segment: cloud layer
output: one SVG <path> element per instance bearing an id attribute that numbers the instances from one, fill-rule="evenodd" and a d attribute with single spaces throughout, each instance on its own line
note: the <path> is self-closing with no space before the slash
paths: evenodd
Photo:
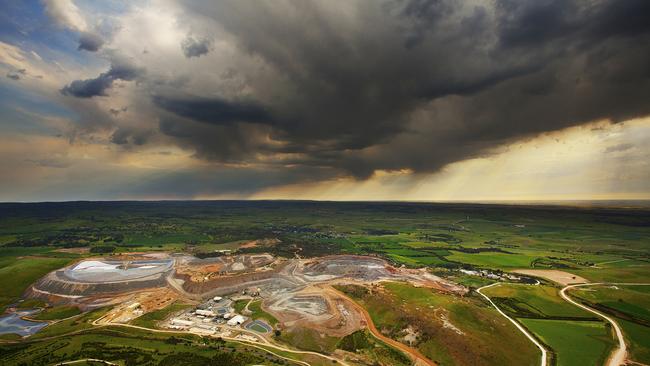
<path id="1" fill-rule="evenodd" d="M 57 101 L 76 113 L 74 128 L 66 133 L 77 138 L 104 133 L 105 142 L 128 152 L 171 147 L 191 152 L 193 158 L 211 168 L 199 180 L 206 191 L 218 187 L 226 191 L 241 176 L 239 190 L 246 192 L 285 184 L 353 178 L 361 181 L 381 172 L 407 172 L 415 176 L 437 172 L 452 163 L 496 153 L 506 145 L 545 133 L 600 120 L 618 122 L 650 114 L 650 2 L 643 0 L 601 0 L 588 2 L 573 0 L 415 0 L 299 1 L 283 0 L 191 1 L 171 2 L 161 0 L 136 4 L 117 15 L 88 16 L 71 1 L 45 2 L 46 11 L 56 23 L 76 33 L 79 52 L 97 60 L 91 67 L 61 76 Z M 170 172 L 168 185 L 162 173 L 155 188 L 178 186 L 178 172 Z M 110 37 L 102 37 L 97 30 L 111 23 Z M 11 70 L 6 76 L 19 82 L 20 76 Z M 623 145 L 609 148 L 613 152 L 630 149 Z M 270 177 L 252 184 L 252 177 Z"/>

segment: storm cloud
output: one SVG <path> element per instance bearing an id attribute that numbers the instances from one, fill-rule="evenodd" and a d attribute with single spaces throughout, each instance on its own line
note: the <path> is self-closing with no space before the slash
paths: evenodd
<path id="1" fill-rule="evenodd" d="M 273 123 L 273 118 L 265 108 L 260 105 L 251 102 L 241 101 L 228 101 L 218 98 L 187 97 L 175 98 L 171 97 L 155 96 L 153 99 L 155 104 L 161 108 L 180 116 L 189 118 L 198 121 L 213 124 L 230 124 L 240 122 L 263 123 Z"/>
<path id="2" fill-rule="evenodd" d="M 113 84 L 117 80 L 131 81 L 143 74 L 144 70 L 125 60 L 113 60 L 110 69 L 106 72 L 101 74 L 95 78 L 82 80 L 76 80 L 61 89 L 61 94 L 68 96 L 73 96 L 79 98 L 91 98 L 97 96 L 107 96 L 106 92 Z"/>
<path id="3" fill-rule="evenodd" d="M 83 32 L 80 36 L 78 50 L 85 50 L 91 52 L 95 52 L 99 50 L 102 46 L 104 42 L 103 38 L 99 35 L 94 33 L 87 32 Z"/>
<path id="4" fill-rule="evenodd" d="M 208 53 L 209 52 L 210 40 L 206 39 L 197 39 L 191 36 L 187 36 L 182 42 L 181 45 L 184 55 L 188 58 L 195 57 L 199 57 Z"/>
<path id="5" fill-rule="evenodd" d="M 378 170 L 435 171 L 449 163 L 482 155 L 503 144 L 546 132 L 605 118 L 614 122 L 649 114 L 650 80 L 650 47 L 640 45 L 649 44 L 650 14 L 647 1 L 602 1 L 592 4 L 575 1 L 497 1 L 493 4 L 472 1 L 416 0 L 412 1 L 359 1 L 347 3 L 303 2 L 186 2 L 186 11 L 209 26 L 224 28 L 244 53 L 262 60 L 268 73 L 279 77 L 279 83 L 252 80 L 248 105 L 230 104 L 219 98 L 196 95 L 179 100 L 154 98 L 158 106 L 190 120 L 213 124 L 257 122 L 270 126 L 269 136 L 278 143 L 265 153 L 291 154 L 291 166 L 324 166 L 363 179 Z M 192 126 L 183 135 L 183 146 L 194 142 L 201 155 L 219 159 L 218 147 L 203 143 L 211 130 L 202 128 L 197 137 Z M 214 129 L 214 135 L 228 132 Z"/>
<path id="6" fill-rule="evenodd" d="M 420 176 L 440 171 L 453 163 L 496 154 L 502 147 L 547 133 L 598 121 L 614 123 L 650 115 L 650 4 L 645 0 L 492 0 L 366 0 L 346 1 L 238 0 L 228 1 L 190 0 L 144 6 L 124 16 L 106 41 L 84 32 L 97 26 L 75 7 L 48 5 L 52 16 L 80 35 L 79 49 L 95 52 L 75 55 L 112 62 L 108 71 L 58 83 L 63 99 L 81 116 L 76 131 L 93 122 L 78 110 L 104 110 L 102 125 L 86 131 L 106 131 L 108 145 L 126 151 L 176 148 L 207 167 L 190 191 L 216 193 L 205 185 L 251 192 L 268 186 L 352 178 L 361 181 L 388 171 Z M 163 174 L 150 189 L 162 192 L 195 174 L 189 170 L 181 176 Z M 272 179 L 252 183 L 253 179 L 273 171 Z M 233 168 L 227 178 L 218 172 Z"/>

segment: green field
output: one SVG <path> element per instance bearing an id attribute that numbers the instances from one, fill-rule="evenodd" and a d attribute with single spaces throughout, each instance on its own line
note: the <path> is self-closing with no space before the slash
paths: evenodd
<path id="1" fill-rule="evenodd" d="M 344 337 L 337 343 L 337 348 L 350 352 L 361 354 L 379 364 L 401 366 L 408 366 L 412 364 L 410 359 L 399 351 L 388 346 L 376 338 L 367 330 L 359 330 Z"/>
<path id="2" fill-rule="evenodd" d="M 520 319 L 524 326 L 533 332 L 547 345 L 553 349 L 558 366 L 591 365 L 602 365 L 608 356 L 610 351 L 614 344 L 614 341 L 609 329 L 603 322 L 581 321 L 568 321 L 533 319 Z"/>
<path id="3" fill-rule="evenodd" d="M 156 310 L 145 314 L 131 321 L 131 324 L 144 327 L 151 328 L 156 328 L 158 322 L 164 320 L 174 313 L 187 309 L 191 307 L 191 305 L 182 303 L 174 303 L 162 309 Z"/>
<path id="4" fill-rule="evenodd" d="M 35 319 L 40 320 L 56 320 L 68 318 L 76 315 L 81 314 L 81 312 L 78 307 L 72 306 L 56 306 L 58 307 L 46 308 L 41 312 L 32 317 Z"/>
<path id="5" fill-rule="evenodd" d="M 646 286 L 625 286 L 617 285 L 615 286 L 590 286 L 586 288 L 578 288 L 571 291 L 571 296 L 576 296 L 583 300 L 595 305 L 599 308 L 622 317 L 628 317 L 646 323 L 650 326 L 650 285 Z"/>
<path id="6" fill-rule="evenodd" d="M 394 338 L 399 339 L 410 325 L 420 332 L 422 339 L 416 347 L 425 355 L 440 365 L 538 365 L 539 351 L 515 327 L 493 309 L 484 305 L 478 298 L 470 297 L 463 298 L 437 293 L 429 289 L 413 287 L 402 283 L 385 283 L 384 290 L 371 293 L 358 286 L 343 286 L 338 288 L 356 300 L 367 309 L 378 329 Z M 513 348 L 519 349 L 517 353 L 509 352 Z"/>
<path id="7" fill-rule="evenodd" d="M 256 300 L 258 301 L 253 301 L 248 305 L 248 309 L 252 312 L 251 317 L 254 319 L 260 319 L 265 321 L 272 326 L 275 326 L 279 321 L 272 315 L 265 311 L 261 307 L 261 300 Z"/>
<path id="8" fill-rule="evenodd" d="M 644 364 L 650 364 L 650 327 L 645 326 L 618 318 L 617 321 L 622 328 L 626 342 L 628 345 L 630 355 L 629 357 L 634 361 Z"/>
<path id="9" fill-rule="evenodd" d="M 9 345 L 0 345 L 0 353 L 3 365 L 10 366 L 27 365 L 51 365 L 64 360 L 72 360 L 92 358 L 115 362 L 126 366 L 147 365 L 174 366 L 215 365 L 224 365 L 241 366 L 262 363 L 266 365 L 288 365 L 290 362 L 277 358 L 262 350 L 220 340 L 187 335 L 164 335 L 117 327 L 90 330 L 85 333 L 38 342 Z"/>
<path id="10" fill-rule="evenodd" d="M 14 248 L 8 249 L 0 248 L 0 311 L 8 305 L 16 302 L 28 287 L 37 280 L 49 272 L 65 265 L 71 261 L 71 258 L 55 256 L 54 257 L 46 256 L 51 249 L 47 248 Z"/>
<path id="11" fill-rule="evenodd" d="M 104 315 L 110 310 L 110 307 L 106 307 L 93 310 L 83 314 L 81 316 L 68 319 L 49 325 L 30 337 L 30 340 L 37 339 L 41 339 L 51 337 L 57 337 L 82 330 L 87 330 L 93 328 L 92 322 Z"/>
<path id="12" fill-rule="evenodd" d="M 456 252 L 446 257 L 448 260 L 470 264 L 481 267 L 504 269 L 517 268 L 528 268 L 534 260 L 541 256 L 537 254 L 518 251 L 512 254 L 494 253 L 485 252 L 473 254 Z"/>
<path id="13" fill-rule="evenodd" d="M 593 318 L 594 315 L 567 302 L 559 296 L 559 289 L 551 286 L 537 285 L 511 284 L 501 284 L 481 291 L 486 295 L 490 297 L 500 308 L 514 317 L 541 318 Z"/>
<path id="14" fill-rule="evenodd" d="M 249 302 L 251 300 L 247 299 L 243 299 L 245 300 L 238 300 L 233 303 L 233 307 L 236 313 L 237 313 L 241 314 L 243 310 Z"/>
<path id="15" fill-rule="evenodd" d="M 423 203 L 262 201 L 207 201 L 171 202 L 73 202 L 50 204 L 0 204 L 0 310 L 19 300 L 29 285 L 47 273 L 84 257 L 136 251 L 161 251 L 190 253 L 203 256 L 214 256 L 216 250 L 229 249 L 241 253 L 265 252 L 288 258 L 343 254 L 375 255 L 384 258 L 396 266 L 427 267 L 432 273 L 475 289 L 493 281 L 482 277 L 463 274 L 459 269 L 512 270 L 518 268 L 543 268 L 564 270 L 594 281 L 623 282 L 650 282 L 650 210 L 635 209 Z M 421 328 L 417 346 L 422 352 L 441 364 L 475 365 L 536 364 L 538 351 L 493 309 L 474 293 L 462 297 L 450 296 L 401 284 L 387 284 L 382 292 L 373 294 L 351 293 L 367 308 L 382 331 L 398 340 L 409 324 Z M 573 320 L 570 331 L 583 344 L 595 347 L 586 357 L 591 360 L 599 359 L 601 348 L 608 344 L 597 336 L 603 329 L 591 327 L 593 316 L 559 299 L 556 287 L 548 285 L 534 286 L 503 284 L 485 291 L 506 312 L 548 336 L 551 346 L 558 339 L 551 319 Z M 633 357 L 647 364 L 650 348 L 647 343 L 650 302 L 649 290 L 621 286 L 617 291 L 607 287 L 573 291 L 581 300 L 612 314 L 621 321 Z M 281 339 L 304 348 L 332 352 L 338 344 L 365 346 L 361 333 L 345 341 L 306 330 L 283 329 Z M 92 328 L 91 322 L 109 309 L 100 309 L 48 326 L 32 338 L 36 340 Z M 184 304 L 175 305 L 137 318 L 133 324 L 151 327 Z M 74 309 L 54 307 L 38 315 L 44 319 L 59 319 L 75 313 Z M 262 310 L 260 300 L 249 305 L 254 317 L 276 325 L 277 319 Z M 242 241 L 268 239 L 277 245 L 238 249 Z M 46 306 L 42 301 L 27 300 L 16 305 L 25 308 Z M 60 250 L 85 247 L 90 253 L 77 255 Z M 386 358 L 372 362 L 397 363 L 386 347 Z M 558 354 L 566 353 L 565 344 L 558 344 Z M 240 312 L 246 301 L 234 305 Z"/>
<path id="16" fill-rule="evenodd" d="M 92 248 L 99 246 L 113 247 L 115 252 L 153 250 L 186 251 L 197 253 L 209 253 L 219 249 L 235 249 L 241 241 L 270 238 L 296 246 L 278 245 L 271 248 L 250 248 L 245 251 L 267 251 L 290 257 L 298 250 L 304 256 L 339 253 L 378 254 L 400 265 L 457 268 L 464 265 L 496 269 L 533 268 L 556 268 L 568 270 L 592 280 L 622 280 L 629 281 L 647 278 L 649 273 L 650 229 L 647 210 L 595 209 L 543 206 L 520 206 L 453 204 L 299 202 L 245 202 L 241 201 L 197 202 L 141 202 L 63 203 L 56 206 L 7 204 L 0 209 L 10 210 L 10 215 L 0 216 L 0 236 L 4 251 L 34 246 L 65 247 L 84 246 Z M 604 263 L 600 269 L 593 266 L 598 263 Z"/>
<path id="17" fill-rule="evenodd" d="M 631 357 L 634 361 L 646 364 L 650 362 L 650 286 L 618 286 L 592 286 L 585 288 L 576 288 L 571 291 L 571 295 L 590 306 L 613 316 L 623 329 L 624 336 L 629 345 Z"/>
<path id="18" fill-rule="evenodd" d="M 279 340 L 291 346 L 304 350 L 326 353 L 330 353 L 335 350 L 340 339 L 336 337 L 326 335 L 313 329 L 300 327 L 296 327 L 285 331 L 282 331 Z"/>

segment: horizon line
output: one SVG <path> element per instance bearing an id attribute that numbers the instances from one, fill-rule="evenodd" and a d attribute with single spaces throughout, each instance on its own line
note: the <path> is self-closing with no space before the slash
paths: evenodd
<path id="1" fill-rule="evenodd" d="M 344 200 L 294 199 L 260 199 L 238 198 L 227 199 L 225 198 L 203 199 L 148 199 L 120 199 L 94 200 L 84 199 L 74 200 L 20 201 L 0 201 L 0 205 L 13 204 L 54 204 L 77 203 L 129 203 L 138 202 L 147 203 L 178 202 L 309 202 L 332 203 L 388 203 L 443 204 L 462 204 L 495 205 L 538 206 L 586 207 L 593 206 L 601 208 L 650 208 L 650 199 L 645 198 L 633 199 L 540 199 L 536 200 L 514 199 L 472 200 Z M 628 205 L 634 203 L 636 205 Z"/>

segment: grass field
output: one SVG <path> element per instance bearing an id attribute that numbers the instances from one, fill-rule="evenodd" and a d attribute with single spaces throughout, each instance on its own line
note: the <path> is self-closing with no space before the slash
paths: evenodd
<path id="1" fill-rule="evenodd" d="M 235 312 L 240 314 L 249 302 L 251 300 L 247 299 L 243 299 L 245 300 L 238 300 L 233 303 L 233 307 L 235 311 Z"/>
<path id="2" fill-rule="evenodd" d="M 204 253 L 220 249 L 235 249 L 241 241 L 269 238 L 278 239 L 284 243 L 295 243 L 303 256 L 338 253 L 379 254 L 396 263 L 414 267 L 423 266 L 454 268 L 465 265 L 496 269 L 530 268 L 552 268 L 569 269 L 590 280 L 630 280 L 646 278 L 650 272 L 648 253 L 650 249 L 650 214 L 643 210 L 595 209 L 561 207 L 452 204 L 291 202 L 256 202 L 228 201 L 224 202 L 122 202 L 0 205 L 0 241 L 3 252 L 13 250 L 7 246 L 20 247 L 47 245 L 52 247 L 73 246 L 113 246 L 116 252 L 158 250 Z M 283 244 L 267 249 L 276 254 L 291 256 L 296 252 Z"/>
<path id="3" fill-rule="evenodd" d="M 309 328 L 299 328 L 297 327 L 286 331 L 282 331 L 279 339 L 291 346 L 296 347 L 299 349 L 320 352 L 329 353 L 333 352 L 336 348 L 340 338 L 329 336 Z"/>
<path id="4" fill-rule="evenodd" d="M 626 342 L 628 343 L 628 347 L 630 354 L 630 358 L 634 361 L 644 364 L 650 364 L 650 327 L 641 325 L 621 319 L 616 319 L 622 328 Z"/>
<path id="5" fill-rule="evenodd" d="M 367 329 L 357 331 L 342 338 L 337 344 L 337 348 L 360 355 L 362 355 L 375 364 L 378 363 L 383 365 L 408 366 L 412 363 L 410 359 L 399 351 L 388 346 L 370 334 Z"/>
<path id="6" fill-rule="evenodd" d="M 630 352 L 632 359 L 638 362 L 646 364 L 650 363 L 650 286 L 591 286 L 587 288 L 579 288 L 572 290 L 571 295 L 592 306 L 615 317 L 622 328 L 626 340 L 629 344 Z"/>
<path id="7" fill-rule="evenodd" d="M 484 252 L 482 253 L 470 253 L 455 252 L 445 258 L 451 261 L 460 262 L 470 264 L 481 267 L 495 268 L 500 269 L 523 268 L 528 268 L 534 260 L 540 257 L 539 254 L 523 252 L 513 252 L 513 254 L 497 253 Z"/>
<path id="8" fill-rule="evenodd" d="M 90 329 L 93 327 L 92 322 L 104 315 L 110 310 L 109 306 L 104 308 L 100 308 L 86 313 L 78 317 L 68 319 L 49 325 L 30 337 L 30 339 L 40 339 L 49 337 L 65 335 L 66 334 L 77 331 Z"/>
<path id="9" fill-rule="evenodd" d="M 614 344 L 609 328 L 603 322 L 581 321 L 567 321 L 532 319 L 519 319 L 525 326 L 539 337 L 542 341 L 553 349 L 556 358 L 557 366 L 592 365 L 602 365 Z"/>
<path id="10" fill-rule="evenodd" d="M 68 318 L 77 315 L 81 313 L 78 307 L 72 306 L 56 306 L 58 307 L 46 308 L 41 312 L 32 317 L 35 319 L 40 320 L 55 320 Z"/>
<path id="11" fill-rule="evenodd" d="M 242 252 L 267 252 L 288 258 L 347 253 L 378 255 L 398 266 L 429 267 L 437 274 L 475 288 L 491 282 L 484 278 L 462 275 L 457 269 L 484 268 L 494 270 L 511 270 L 517 268 L 553 268 L 568 271 L 592 281 L 650 282 L 650 211 L 597 208 L 463 204 L 397 203 L 367 202 L 199 201 L 193 202 L 84 202 L 25 204 L 0 204 L 0 310 L 19 299 L 29 285 L 48 272 L 89 254 L 73 254 L 54 251 L 58 249 L 81 247 L 122 252 L 152 250 L 197 253 L 209 253 L 219 249 L 236 249 L 243 240 L 277 239 L 280 243 L 271 247 L 248 248 Z M 474 365 L 533 364 L 537 363 L 537 350 L 481 299 L 474 296 L 454 297 L 400 284 L 388 284 L 375 298 L 359 295 L 358 300 L 369 309 L 381 330 L 396 338 L 403 337 L 405 328 L 412 324 L 422 328 L 417 348 L 442 364 Z M 549 286 L 529 287 L 502 285 L 487 291 L 505 310 L 520 318 L 562 318 L 589 317 L 584 312 L 561 301 L 555 288 Z M 644 291 L 625 288 L 615 292 L 599 288 L 584 295 L 585 301 L 607 308 L 618 314 L 630 339 L 632 354 L 647 363 L 647 333 L 641 322 L 649 320 L 650 301 Z M 90 328 L 89 322 L 106 310 L 99 310 L 44 328 L 34 339 Z M 308 332 L 295 332 L 283 336 L 313 349 L 331 350 L 337 343 Z M 165 309 L 140 317 L 134 324 L 152 326 L 172 310 Z M 262 310 L 258 301 L 249 306 L 255 316 L 274 324 L 275 320 Z M 572 333 L 597 334 L 598 330 L 586 326 L 589 322 L 572 325 Z M 542 323 L 551 343 L 557 340 L 549 323 Z M 66 311 L 52 309 L 41 316 L 62 317 Z M 24 302 L 21 306 L 41 306 L 45 304 Z"/>
<path id="12" fill-rule="evenodd" d="M 265 320 L 269 325 L 275 326 L 279 321 L 272 315 L 265 311 L 261 307 L 261 300 L 256 300 L 258 301 L 253 301 L 249 304 L 248 309 L 252 312 L 251 317 L 254 319 L 258 319 Z"/>
<path id="13" fill-rule="evenodd" d="M 483 293 L 488 296 L 503 310 L 515 317 L 542 318 L 567 318 L 571 317 L 594 318 L 592 314 L 573 305 L 567 302 L 559 296 L 559 289 L 553 286 L 514 284 L 502 284 L 483 290 Z"/>
<path id="14" fill-rule="evenodd" d="M 147 313 L 131 321 L 131 324 L 144 327 L 151 328 L 156 328 L 158 322 L 164 320 L 172 314 L 187 309 L 192 306 L 188 304 L 180 303 L 176 302 L 162 309 Z"/>
<path id="15" fill-rule="evenodd" d="M 49 257 L 43 256 L 43 253 L 52 249 L 26 248 L 13 248 L 9 250 L 4 249 L 0 250 L 0 311 L 10 304 L 16 302 L 28 287 L 37 280 L 49 272 L 65 265 L 73 260 L 69 257 Z"/>
<path id="16" fill-rule="evenodd" d="M 615 286 L 591 286 L 587 288 L 581 288 L 573 289 L 571 294 L 592 303 L 612 310 L 616 312 L 620 312 L 633 318 L 647 322 L 650 326 L 650 285 L 646 286 L 626 286 L 619 285 Z"/>
<path id="17" fill-rule="evenodd" d="M 412 327 L 420 333 L 421 340 L 416 347 L 425 355 L 441 365 L 537 365 L 539 351 L 511 324 L 493 309 L 486 306 L 477 298 L 469 297 L 462 298 L 438 293 L 426 288 L 417 288 L 401 283 L 386 283 L 383 290 L 375 290 L 372 294 L 359 288 L 351 286 L 338 287 L 363 305 L 369 312 L 378 329 L 392 338 L 399 339 L 405 335 L 404 330 Z M 513 348 L 518 349 L 517 353 L 509 352 Z"/>
<path id="18" fill-rule="evenodd" d="M 40 342 L 11 345 L 0 345 L 0 354 L 2 365 L 10 366 L 27 365 L 51 365 L 64 360 L 74 360 L 88 358 L 96 358 L 129 366 L 142 365 L 156 365 L 167 366 L 222 365 L 241 366 L 253 364 L 278 365 L 288 365 L 287 361 L 275 357 L 262 350 L 219 340 L 186 335 L 164 335 L 116 327 L 91 330 L 85 333 Z"/>

